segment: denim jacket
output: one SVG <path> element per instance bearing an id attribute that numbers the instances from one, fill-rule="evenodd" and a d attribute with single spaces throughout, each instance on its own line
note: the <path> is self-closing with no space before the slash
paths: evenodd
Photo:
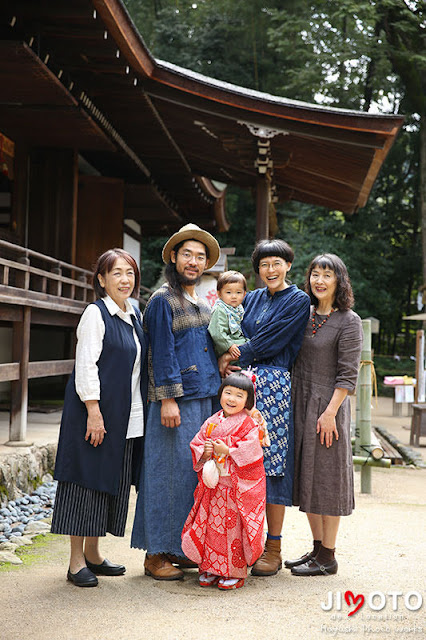
<path id="1" fill-rule="evenodd" d="M 212 340 L 207 330 L 211 313 L 209 306 L 201 299 L 191 302 L 186 298 L 182 301 L 166 283 L 151 296 L 144 314 L 144 327 L 149 337 L 149 400 L 158 401 L 163 399 L 183 397 L 187 399 L 205 398 L 215 396 L 220 385 L 220 377 Z"/>

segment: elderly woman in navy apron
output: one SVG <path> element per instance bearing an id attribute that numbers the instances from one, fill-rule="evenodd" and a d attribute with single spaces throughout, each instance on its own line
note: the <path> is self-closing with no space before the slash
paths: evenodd
<path id="1" fill-rule="evenodd" d="M 241 354 L 239 360 L 241 367 L 253 366 L 257 372 L 256 395 L 256 405 L 267 421 L 271 444 L 264 452 L 264 462 L 267 481 L 267 503 L 266 510 L 268 529 L 265 551 L 252 568 L 252 575 L 262 576 L 275 575 L 282 566 L 281 551 L 281 533 L 286 505 L 291 507 L 294 466 L 294 445 L 290 382 L 290 370 L 301 345 L 309 313 L 309 296 L 285 280 L 294 259 L 294 252 L 287 243 L 279 239 L 259 241 L 252 255 L 253 268 L 260 276 L 266 287 L 248 293 L 244 300 L 245 313 L 242 324 L 243 333 L 249 340 L 239 347 Z M 225 354 L 220 358 L 220 368 L 223 373 L 229 365 L 232 356 Z"/>
<path id="2" fill-rule="evenodd" d="M 77 327 L 76 365 L 66 389 L 55 470 L 58 485 L 51 532 L 70 536 L 71 552 L 67 579 L 78 587 L 89 587 L 98 585 L 97 575 L 112 576 L 123 575 L 125 566 L 111 563 L 100 554 L 99 538 L 108 532 L 116 536 L 124 536 L 130 488 L 133 478 L 138 478 L 143 430 L 143 397 L 145 397 L 145 376 L 141 376 L 145 360 L 146 348 L 140 313 L 128 300 L 134 293 L 138 298 L 139 286 L 139 270 L 133 257 L 121 249 L 111 249 L 99 257 L 95 268 L 93 284 L 98 300 L 86 308 Z"/>

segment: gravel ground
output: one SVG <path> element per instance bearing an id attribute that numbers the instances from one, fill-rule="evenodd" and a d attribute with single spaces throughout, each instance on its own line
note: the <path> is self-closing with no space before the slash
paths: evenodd
<path id="1" fill-rule="evenodd" d="M 242 589 L 231 592 L 221 592 L 216 589 L 202 589 L 197 585 L 197 571 L 187 571 L 184 582 L 161 583 L 143 575 L 143 552 L 128 547 L 135 500 L 132 495 L 126 538 L 118 539 L 108 536 L 103 543 L 103 552 L 112 560 L 126 563 L 127 573 L 121 578 L 101 578 L 98 588 L 80 590 L 65 580 L 68 557 L 68 543 L 66 538 L 55 536 L 34 552 L 38 556 L 30 563 L 15 567 L 5 566 L 0 573 L 1 621 L 1 640 L 140 640 L 157 637 L 161 640 L 208 640 L 219 638 L 234 640 L 262 638 L 273 640 L 300 638 L 315 640 L 329 637 L 372 638 L 426 638 L 426 591 L 425 587 L 426 553 L 426 471 L 407 468 L 393 468 L 389 470 L 373 469 L 372 495 L 360 495 L 360 473 L 355 474 L 357 508 L 351 517 L 342 519 L 336 556 L 340 562 L 337 576 L 309 578 L 294 577 L 287 569 L 270 578 L 249 578 Z M 310 539 L 305 516 L 294 508 L 287 511 L 283 538 L 284 558 L 296 557 L 309 549 Z M 366 599 L 363 605 L 354 615 L 348 616 L 361 601 L 361 594 Z M 331 608 L 327 605 L 331 596 L 333 604 Z M 389 595 L 392 591 L 403 595 Z M 424 604 L 419 609 L 420 597 Z"/>

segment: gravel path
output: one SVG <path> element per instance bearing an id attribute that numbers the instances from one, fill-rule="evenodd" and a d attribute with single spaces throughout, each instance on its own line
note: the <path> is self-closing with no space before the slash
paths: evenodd
<path id="1" fill-rule="evenodd" d="M 215 589 L 202 589 L 197 585 L 197 571 L 187 571 L 184 582 L 161 583 L 143 575 L 143 552 L 129 548 L 129 538 L 135 500 L 133 495 L 126 538 L 118 539 L 108 536 L 103 545 L 104 553 L 112 560 L 126 563 L 127 575 L 116 578 L 100 578 L 99 588 L 79 590 L 65 580 L 68 556 L 68 541 L 58 535 L 33 552 L 38 556 L 30 563 L 15 567 L 7 565 L 0 570 L 1 623 L 0 640 L 140 640 L 155 638 L 165 640 L 260 639 L 277 640 L 303 637 L 312 640 L 330 637 L 371 638 L 426 638 L 426 538 L 426 470 L 395 468 L 390 470 L 373 469 L 373 495 L 359 495 L 359 473 L 355 473 L 357 507 L 352 517 L 342 519 L 337 552 L 339 571 L 336 576 L 312 578 L 293 577 L 287 569 L 270 578 L 249 578 L 242 590 L 222 593 Z M 310 548 L 310 538 L 305 516 L 295 509 L 289 509 L 286 516 L 284 536 L 284 557 L 296 557 Z M 364 595 L 365 603 L 354 616 L 348 616 L 354 609 L 360 595 Z M 322 607 L 327 605 L 331 591 L 333 608 L 325 612 Z M 401 596 L 387 594 L 400 591 Z M 345 592 L 349 600 L 349 607 L 345 601 Z M 419 608 L 420 597 L 424 604 Z M 342 603 L 338 610 L 339 596 Z"/>

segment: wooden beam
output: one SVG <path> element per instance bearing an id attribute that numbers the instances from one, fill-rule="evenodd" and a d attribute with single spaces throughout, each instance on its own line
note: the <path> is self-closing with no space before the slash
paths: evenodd
<path id="1" fill-rule="evenodd" d="M 142 234 L 137 232 L 125 222 L 124 221 L 123 228 L 123 232 L 135 240 L 139 242 L 142 240 Z M 127 211 L 125 208 L 125 212 Z"/>
<path id="2" fill-rule="evenodd" d="M 74 365 L 74 359 L 68 360 L 56 360 L 32 362 L 29 363 L 28 376 L 30 379 L 47 377 L 59 375 L 66 375 L 72 372 Z"/>
<path id="3" fill-rule="evenodd" d="M 33 307 L 32 314 L 32 325 L 42 325 L 64 327 L 75 328 L 79 321 L 79 316 L 76 314 L 72 314 L 44 309 L 40 309 L 37 307 Z"/>
<path id="4" fill-rule="evenodd" d="M 80 316 L 86 307 L 86 303 L 81 301 L 67 299 L 32 291 L 27 291 L 20 289 L 11 287 L 7 287 L 0 285 L 0 302 L 8 304 L 35 306 L 53 311 L 59 311 Z"/>
<path id="5" fill-rule="evenodd" d="M 67 375 L 71 373 L 73 369 L 75 360 L 73 358 L 68 360 L 37 361 L 28 363 L 28 379 L 51 377 L 52 376 Z M 10 381 L 15 382 L 20 380 L 20 371 L 21 367 L 19 362 L 0 364 L 0 382 Z"/>
<path id="6" fill-rule="evenodd" d="M 11 381 L 15 381 L 19 380 L 19 371 L 20 369 L 19 362 L 15 363 L 0 364 L 0 382 Z"/>
<path id="7" fill-rule="evenodd" d="M 0 321 L 18 322 L 22 322 L 23 315 L 22 308 L 16 307 L 18 306 L 7 305 L 3 303 L 0 296 Z"/>

